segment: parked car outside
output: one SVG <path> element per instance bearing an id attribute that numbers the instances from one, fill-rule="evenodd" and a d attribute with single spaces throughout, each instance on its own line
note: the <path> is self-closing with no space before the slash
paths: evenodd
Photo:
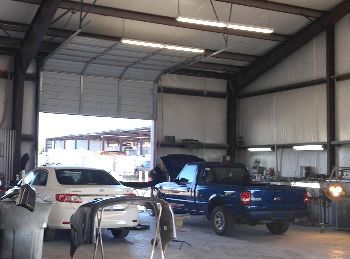
<path id="1" fill-rule="evenodd" d="M 122 195 L 134 196 L 132 189 L 121 184 L 112 176 L 106 171 L 99 169 L 76 167 L 39 167 L 29 172 L 24 179 L 24 183 L 33 187 L 37 191 L 37 196 L 45 200 L 55 201 L 48 219 L 48 225 L 45 231 L 45 238 L 47 241 L 54 238 L 56 229 L 70 229 L 70 216 L 83 204 L 95 200 Z M 101 224 L 102 228 L 111 230 L 114 237 L 124 237 L 128 235 L 130 228 L 138 225 L 138 210 L 136 205 L 121 204 L 104 209 L 103 218 Z"/>
<path id="2" fill-rule="evenodd" d="M 143 162 L 140 166 L 136 166 L 135 170 L 134 171 L 134 176 L 138 177 L 140 170 L 141 172 L 146 171 L 150 171 L 151 167 L 150 169 L 151 165 L 151 161 L 147 161 Z"/>

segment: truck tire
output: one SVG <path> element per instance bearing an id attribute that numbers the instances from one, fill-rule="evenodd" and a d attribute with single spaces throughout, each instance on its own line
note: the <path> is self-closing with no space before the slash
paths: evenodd
<path id="1" fill-rule="evenodd" d="M 111 229 L 111 231 L 112 235 L 116 238 L 125 238 L 129 233 L 129 229 L 127 228 L 117 228 L 115 229 Z"/>
<path id="2" fill-rule="evenodd" d="M 211 216 L 211 220 L 213 229 L 216 233 L 217 234 L 221 236 L 229 235 L 232 231 L 234 226 L 234 220 L 227 208 L 224 206 L 218 206 L 214 208 L 214 209 Z"/>
<path id="3" fill-rule="evenodd" d="M 273 234 L 279 234 L 279 235 L 284 233 L 288 230 L 289 226 L 289 222 L 286 220 L 277 220 L 271 223 L 267 223 L 266 226 L 269 231 Z"/>
<path id="4" fill-rule="evenodd" d="M 56 230 L 54 229 L 46 228 L 44 231 L 44 242 L 49 242 L 54 240 L 56 235 Z"/>

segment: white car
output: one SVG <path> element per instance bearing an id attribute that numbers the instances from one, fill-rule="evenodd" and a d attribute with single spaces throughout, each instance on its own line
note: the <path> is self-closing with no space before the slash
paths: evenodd
<path id="1" fill-rule="evenodd" d="M 98 199 L 123 195 L 134 196 L 131 188 L 122 185 L 112 176 L 108 172 L 99 169 L 76 167 L 40 167 L 31 171 L 25 176 L 24 181 L 36 190 L 38 197 L 50 201 L 54 202 L 51 212 L 48 219 L 48 226 L 45 232 L 45 240 L 50 240 L 54 238 L 56 229 L 70 229 L 70 216 L 83 204 Z M 129 232 L 129 228 L 134 227 L 138 225 L 138 210 L 136 205 L 120 204 L 122 205 L 115 205 L 104 210 L 103 217 L 101 223 L 102 228 L 110 229 L 114 237 L 125 237 Z"/>

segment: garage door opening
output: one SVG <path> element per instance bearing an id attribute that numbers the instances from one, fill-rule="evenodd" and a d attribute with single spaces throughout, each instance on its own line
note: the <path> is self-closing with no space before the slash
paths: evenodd
<path id="1" fill-rule="evenodd" d="M 109 172 L 116 178 L 120 180 L 125 179 L 132 180 L 137 178 L 135 171 L 140 168 L 140 165 L 146 164 L 153 165 L 154 149 L 153 140 L 154 124 L 152 120 L 129 119 L 105 117 L 44 113 L 39 114 L 39 137 L 38 166 L 46 165 L 55 166 L 80 166 L 98 168 L 103 169 Z"/>

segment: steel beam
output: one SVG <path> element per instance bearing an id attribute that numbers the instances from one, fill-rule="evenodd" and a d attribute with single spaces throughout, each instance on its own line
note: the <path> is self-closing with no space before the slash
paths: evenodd
<path id="1" fill-rule="evenodd" d="M 224 92 L 205 91 L 190 89 L 176 88 L 172 87 L 160 86 L 158 88 L 158 93 L 173 94 L 178 95 L 193 96 L 206 97 L 217 98 L 221 98 L 226 99 L 227 94 Z"/>
<path id="2" fill-rule="evenodd" d="M 242 54 L 238 53 L 228 52 L 222 52 L 212 57 L 216 58 L 243 61 L 248 62 L 252 62 L 256 60 L 258 56 Z M 29 25 L 25 24 L 5 21 L 0 20 L 0 26 L 10 31 L 23 32 L 27 31 Z M 70 30 L 65 30 L 53 28 L 49 28 L 47 32 L 47 36 L 54 36 L 62 38 L 68 38 L 75 32 Z M 80 32 L 79 36 L 88 37 L 105 40 L 120 42 L 121 38 L 119 37 L 104 35 L 84 32 Z M 57 48 L 58 44 L 52 43 L 47 46 L 47 49 L 51 49 L 51 51 L 56 48 Z M 215 50 L 205 50 L 205 55 L 211 55 L 217 51 Z M 43 50 L 46 51 L 46 49 Z"/>
<path id="3" fill-rule="evenodd" d="M 60 0 L 53 0 L 51 1 L 44 1 L 39 7 L 25 35 L 21 45 L 21 49 L 18 50 L 14 57 L 13 95 L 12 125 L 12 129 L 16 131 L 13 165 L 12 179 L 16 177 L 14 176 L 21 171 L 21 155 L 22 133 L 23 110 L 25 74 L 32 60 L 37 54 L 50 23 L 56 12 L 60 3 Z"/>
<path id="4" fill-rule="evenodd" d="M 327 174 L 330 175 L 332 170 L 335 166 L 335 162 L 336 156 L 335 151 L 335 147 L 332 143 L 332 141 L 335 141 L 335 77 L 334 79 L 335 73 L 335 40 L 334 25 L 330 25 L 326 31 L 326 76 L 327 84 L 326 88 L 327 108 Z"/>
<path id="5" fill-rule="evenodd" d="M 226 132 L 227 138 L 227 155 L 231 158 L 230 160 L 234 162 L 235 160 L 236 162 L 237 139 L 237 133 L 236 129 L 237 119 L 237 96 L 231 80 L 228 80 L 227 83 L 227 134 Z"/>
<path id="6" fill-rule="evenodd" d="M 212 78 L 223 79 L 227 80 L 228 74 L 224 73 L 213 72 L 209 71 L 204 71 L 192 69 L 182 68 L 184 69 L 180 69 L 173 72 L 170 74 L 184 75 L 200 77 Z"/>
<path id="7" fill-rule="evenodd" d="M 67 0 L 63 0 L 59 8 L 64 9 L 74 10 L 78 12 L 82 11 L 104 16 L 114 17 L 119 18 L 144 22 L 176 27 L 197 30 L 231 35 L 245 37 L 254 38 L 273 41 L 278 41 L 280 42 L 285 40 L 286 36 L 279 34 L 267 34 L 244 31 L 235 30 L 231 30 L 226 28 L 220 28 L 179 22 L 173 17 L 164 16 L 146 13 L 138 12 L 130 10 L 120 9 L 106 6 L 96 5 L 85 3 L 82 6 L 80 2 L 71 1 Z M 22 2 L 36 4 L 40 4 L 43 0 L 15 0 Z"/>
<path id="8" fill-rule="evenodd" d="M 291 37 L 290 38 L 273 49 L 246 68 L 242 70 L 234 76 L 234 82 L 235 86 L 238 89 L 242 88 L 257 78 L 265 72 L 269 70 L 281 61 L 298 49 L 303 46 L 309 41 L 322 32 L 326 29 L 328 25 L 337 23 L 336 22 L 350 12 L 350 0 L 345 0 L 335 7 L 330 11 L 316 20 L 316 21 L 310 24 Z"/>
<path id="9" fill-rule="evenodd" d="M 231 65 L 220 64 L 216 63 L 204 62 L 197 62 L 187 67 L 191 69 L 192 68 L 210 71 L 218 71 L 230 73 L 234 73 L 239 71 L 243 68 L 242 67 Z"/>
<path id="10" fill-rule="evenodd" d="M 230 3 L 232 4 L 246 6 L 261 9 L 291 14 L 317 18 L 321 16 L 324 12 L 314 9 L 313 9 L 297 6 L 281 3 L 265 0 L 217 0 L 215 1 L 222 2 Z"/>

